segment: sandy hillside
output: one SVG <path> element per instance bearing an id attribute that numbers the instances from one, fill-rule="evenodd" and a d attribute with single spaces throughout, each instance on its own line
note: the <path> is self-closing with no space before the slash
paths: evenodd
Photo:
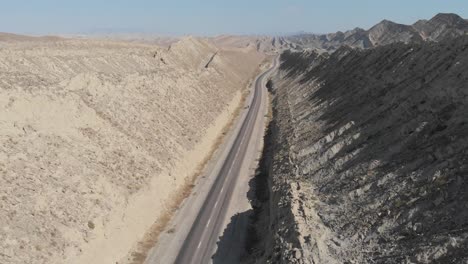
<path id="1" fill-rule="evenodd" d="M 0 183 L 0 263 L 114 263 L 124 257 L 158 217 L 165 213 L 166 205 L 209 152 L 211 146 L 239 104 L 242 91 L 264 57 L 253 51 L 223 51 L 208 43 L 194 38 L 187 38 L 166 48 L 141 44 L 92 40 L 38 39 L 0 40 Z"/>
<path id="2" fill-rule="evenodd" d="M 118 34 L 101 34 L 98 33 L 94 34 L 89 34 L 73 35 L 69 36 L 65 35 L 66 37 L 82 39 L 89 39 L 109 41 L 129 42 L 136 43 L 154 45 L 161 47 L 166 48 L 170 46 L 184 38 L 185 37 L 173 36 L 162 36 L 150 34 L 144 34 L 132 33 L 124 34 L 126 33 Z"/>
<path id="3" fill-rule="evenodd" d="M 284 37 L 265 36 L 235 35 L 220 35 L 209 39 L 213 44 L 219 47 L 232 48 L 251 48 L 255 49 L 260 52 L 265 53 L 274 53 L 282 49 L 286 48 L 290 48 L 290 43 L 286 41 Z"/>

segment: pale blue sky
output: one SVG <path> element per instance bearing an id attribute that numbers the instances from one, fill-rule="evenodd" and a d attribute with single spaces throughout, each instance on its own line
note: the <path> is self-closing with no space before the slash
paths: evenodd
<path id="1" fill-rule="evenodd" d="M 319 33 L 331 32 L 359 27 L 367 28 L 385 18 L 401 23 L 410 24 L 421 18 L 429 18 L 440 12 L 452 12 L 468 19 L 468 1 L 464 0 L 324 0 L 232 0 L 228 1 L 202 0 L 169 1 L 147 0 L 73 0 L 0 0 L 0 31 L 6 32 L 38 34 L 77 33 L 104 29 L 117 31 L 147 32 L 163 34 L 186 34 L 209 35 L 228 33 L 235 34 L 270 34 L 303 31 Z"/>

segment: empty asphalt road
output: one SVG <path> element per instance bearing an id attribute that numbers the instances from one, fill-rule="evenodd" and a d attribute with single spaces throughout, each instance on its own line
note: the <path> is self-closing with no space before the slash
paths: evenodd
<path id="1" fill-rule="evenodd" d="M 249 145 L 262 139 L 253 138 L 262 136 L 264 127 L 264 118 L 266 102 L 266 78 L 275 68 L 277 64 L 276 59 L 273 67 L 260 75 L 256 78 L 250 103 L 244 117 L 240 119 L 236 132 L 231 137 L 229 144 L 225 144 L 225 156 L 217 161 L 217 165 L 214 169 L 212 184 L 204 183 L 199 185 L 210 185 L 210 190 L 203 186 L 194 189 L 194 194 L 201 193 L 201 197 L 193 197 L 184 203 L 184 207 L 176 218 L 174 226 L 182 227 L 177 229 L 178 234 L 172 239 L 170 233 L 160 239 L 159 244 L 148 257 L 146 263 L 165 263 L 188 264 L 211 263 L 211 258 L 216 248 L 219 237 L 225 227 L 228 210 L 238 197 L 232 198 L 238 179 L 246 174 L 246 170 L 253 162 L 257 149 Z M 187 225 L 186 229 L 185 234 L 183 227 Z M 244 178 L 242 184 L 246 185 Z M 190 220 L 191 215 L 195 216 Z M 245 192 L 245 187 L 241 192 Z"/>
<path id="2" fill-rule="evenodd" d="M 230 202 L 233 189 L 243 162 L 243 158 L 246 153 L 248 144 L 252 135 L 257 116 L 264 113 L 260 109 L 262 96 L 265 96 L 264 78 L 270 73 L 270 69 L 262 74 L 256 79 L 253 99 L 246 117 L 231 149 L 214 184 L 195 221 L 177 257 L 175 263 L 179 264 L 194 263 L 209 263 L 211 258 L 212 253 L 218 239 L 219 233 L 222 226 L 227 207 Z"/>

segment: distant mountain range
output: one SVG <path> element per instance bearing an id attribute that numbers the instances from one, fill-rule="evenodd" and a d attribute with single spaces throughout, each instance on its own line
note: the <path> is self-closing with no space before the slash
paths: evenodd
<path id="1" fill-rule="evenodd" d="M 293 47 L 299 49 L 317 49 L 327 51 L 333 51 L 340 47 L 345 45 L 356 48 L 369 48 L 377 46 L 390 44 L 395 42 L 414 43 L 426 41 L 439 41 L 448 37 L 453 37 L 468 34 L 468 21 L 455 14 L 440 13 L 429 20 L 420 20 L 412 25 L 399 24 L 388 20 L 384 20 L 367 30 L 361 28 L 357 28 L 344 32 L 339 32 L 328 34 L 313 34 L 303 33 L 281 38 L 283 42 L 287 42 L 289 47 Z"/>
<path id="2" fill-rule="evenodd" d="M 393 22 L 388 20 L 384 20 L 367 30 L 360 28 L 356 28 L 343 32 L 339 31 L 334 33 L 324 34 L 314 34 L 301 32 L 274 37 L 270 36 L 242 35 L 238 36 L 230 35 L 223 35 L 207 38 L 217 46 L 243 48 L 248 47 L 253 48 L 261 52 L 270 53 L 285 49 L 302 50 L 312 49 L 324 52 L 334 51 L 343 46 L 365 49 L 397 42 L 410 43 L 420 43 L 426 41 L 439 41 L 448 37 L 453 37 L 468 34 L 468 21 L 456 14 L 446 13 L 441 13 L 428 20 L 420 20 L 411 25 L 406 25 Z"/>
<path id="3" fill-rule="evenodd" d="M 205 38 L 217 46 L 239 48 L 251 48 L 263 53 L 274 53 L 280 50 L 290 49 L 295 50 L 313 50 L 321 52 L 332 52 L 343 46 L 365 49 L 397 42 L 410 43 L 421 43 L 425 41 L 440 41 L 446 38 L 459 36 L 468 34 L 468 21 L 456 14 L 448 13 L 441 13 L 428 20 L 420 20 L 411 25 L 406 25 L 384 20 L 367 30 L 358 27 L 344 32 L 339 31 L 334 33 L 324 34 L 317 34 L 301 32 L 279 36 L 239 35 L 223 35 Z M 85 34 L 67 35 L 69 37 L 99 38 L 141 42 L 155 44 L 166 47 L 180 39 L 179 37 L 165 37 L 147 33 L 136 33 L 129 29 L 96 29 Z M 6 33 L 0 33 L 0 42 L 7 41 L 52 40 L 60 40 L 59 38 L 47 36 L 40 38 Z"/>

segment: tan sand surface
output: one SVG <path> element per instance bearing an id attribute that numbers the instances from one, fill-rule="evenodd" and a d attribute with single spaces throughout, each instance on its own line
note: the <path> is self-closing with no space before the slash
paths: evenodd
<path id="1" fill-rule="evenodd" d="M 127 254 L 159 216 L 167 210 L 166 205 L 209 152 L 214 142 L 240 102 L 241 93 L 264 57 L 252 49 L 224 50 L 200 39 L 189 37 L 164 48 L 151 45 L 114 41 L 63 39 L 48 37 L 0 40 L 0 162 L 0 263 L 114 263 Z"/>

